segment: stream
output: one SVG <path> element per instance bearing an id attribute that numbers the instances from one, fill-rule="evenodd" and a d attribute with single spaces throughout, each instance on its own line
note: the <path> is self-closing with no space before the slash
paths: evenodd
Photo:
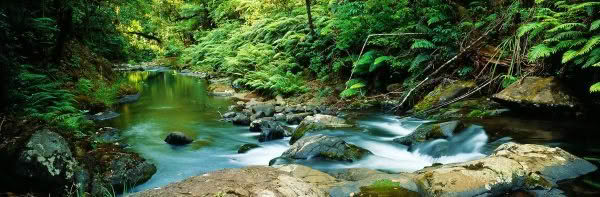
<path id="1" fill-rule="evenodd" d="M 270 160 L 281 155 L 289 146 L 289 138 L 260 143 L 260 147 L 243 154 L 237 154 L 237 149 L 244 143 L 258 143 L 257 137 L 259 133 L 249 132 L 248 127 L 235 126 L 228 122 L 220 121 L 220 113 L 224 113 L 233 102 L 228 98 L 211 96 L 206 92 L 207 80 L 181 75 L 173 71 L 152 71 L 126 73 L 129 80 L 137 83 L 141 90 L 141 97 L 137 102 L 121 105 L 116 110 L 121 116 L 108 121 L 109 125 L 121 130 L 129 150 L 139 153 L 157 166 L 157 173 L 147 182 L 130 189 L 130 193 L 158 187 L 193 176 L 225 168 L 238 168 L 251 165 L 268 165 Z M 403 118 L 377 113 L 365 113 L 358 116 L 356 129 L 325 130 L 317 133 L 342 137 L 348 142 L 370 150 L 374 154 L 354 163 L 306 160 L 299 163 L 324 171 L 345 168 L 368 168 L 382 170 L 388 172 L 412 172 L 437 163 L 445 164 L 472 160 L 484 157 L 502 142 L 513 141 L 523 143 L 533 143 L 562 147 L 581 157 L 597 156 L 600 151 L 600 143 L 595 143 L 599 132 L 592 132 L 593 124 L 581 123 L 499 118 L 473 121 L 474 125 L 454 136 L 425 143 L 410 151 L 405 146 L 392 142 L 394 138 L 409 134 L 426 121 L 412 118 Z M 171 146 L 163 141 L 168 134 L 174 131 L 180 131 L 193 138 L 194 143 L 184 146 Z M 598 175 L 588 175 L 569 184 L 565 190 L 574 191 L 580 193 L 588 191 L 591 186 L 585 184 L 586 179 L 598 180 Z M 443 155 L 436 154 L 440 145 L 448 146 L 448 151 Z"/>

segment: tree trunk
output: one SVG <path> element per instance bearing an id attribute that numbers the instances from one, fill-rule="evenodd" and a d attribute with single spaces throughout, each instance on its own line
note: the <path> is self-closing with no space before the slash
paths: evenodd
<path id="1" fill-rule="evenodd" d="M 311 0 L 305 0 L 306 4 L 306 7 L 308 19 L 308 23 L 310 31 L 310 34 L 313 36 L 315 36 L 314 26 L 313 24 L 311 10 Z"/>
<path id="2" fill-rule="evenodd" d="M 61 0 L 54 1 L 57 11 L 58 9 L 57 18 L 57 23 L 59 31 L 55 46 L 54 55 L 54 62 L 59 63 L 63 53 L 65 43 L 69 40 L 69 36 L 72 32 L 72 21 L 73 11 L 70 7 L 66 7 Z"/>

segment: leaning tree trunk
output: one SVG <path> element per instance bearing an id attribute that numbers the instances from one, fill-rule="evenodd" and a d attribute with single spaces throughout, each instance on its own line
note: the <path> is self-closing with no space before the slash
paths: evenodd
<path id="1" fill-rule="evenodd" d="M 306 7 L 308 19 L 308 23 L 310 31 L 310 34 L 313 36 L 315 36 L 314 26 L 313 24 L 311 10 L 311 0 L 305 0 Z"/>

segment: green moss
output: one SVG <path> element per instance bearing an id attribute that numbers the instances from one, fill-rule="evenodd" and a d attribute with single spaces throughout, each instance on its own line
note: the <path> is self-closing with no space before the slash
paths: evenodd
<path id="1" fill-rule="evenodd" d="M 551 189 L 553 185 L 548 181 L 539 175 L 534 173 L 533 173 L 528 176 L 525 177 L 525 184 L 528 188 L 532 189 L 541 188 L 539 187 L 546 189 Z"/>
<path id="2" fill-rule="evenodd" d="M 418 112 L 423 111 L 429 109 L 435 105 L 439 103 L 452 98 L 461 95 L 457 95 L 462 89 L 467 88 L 471 88 L 476 86 L 475 82 L 471 81 L 459 81 L 454 83 L 449 84 L 445 84 L 439 85 L 416 105 L 413 107 L 414 111 Z"/>
<path id="3" fill-rule="evenodd" d="M 465 169 L 470 170 L 481 170 L 485 168 L 484 164 L 481 162 L 479 162 L 479 163 L 467 165 L 468 166 L 464 166 Z"/>
<path id="4" fill-rule="evenodd" d="M 357 146 L 351 144 L 347 144 L 347 150 L 343 153 L 345 154 L 338 154 L 334 152 L 323 152 L 319 153 L 318 157 L 325 159 L 332 160 L 343 161 L 347 161 L 352 162 L 357 160 L 361 158 L 365 155 L 368 154 L 368 151 L 364 149 Z"/>
<path id="5" fill-rule="evenodd" d="M 238 153 L 245 153 L 252 149 L 260 147 L 259 145 L 255 144 L 246 144 L 242 145 L 238 150 Z"/>
<path id="6" fill-rule="evenodd" d="M 419 193 L 404 188 L 398 183 L 388 179 L 379 180 L 375 181 L 372 185 L 366 186 L 360 188 L 360 192 L 356 196 L 406 196 L 410 197 L 415 196 L 419 196 Z"/>

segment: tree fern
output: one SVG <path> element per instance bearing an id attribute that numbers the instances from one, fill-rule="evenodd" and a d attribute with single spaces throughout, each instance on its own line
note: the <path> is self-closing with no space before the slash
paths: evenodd
<path id="1" fill-rule="evenodd" d="M 599 27 L 600 29 L 600 19 L 598 20 L 597 20 L 591 23 L 589 31 L 593 31 L 598 29 Z"/>

